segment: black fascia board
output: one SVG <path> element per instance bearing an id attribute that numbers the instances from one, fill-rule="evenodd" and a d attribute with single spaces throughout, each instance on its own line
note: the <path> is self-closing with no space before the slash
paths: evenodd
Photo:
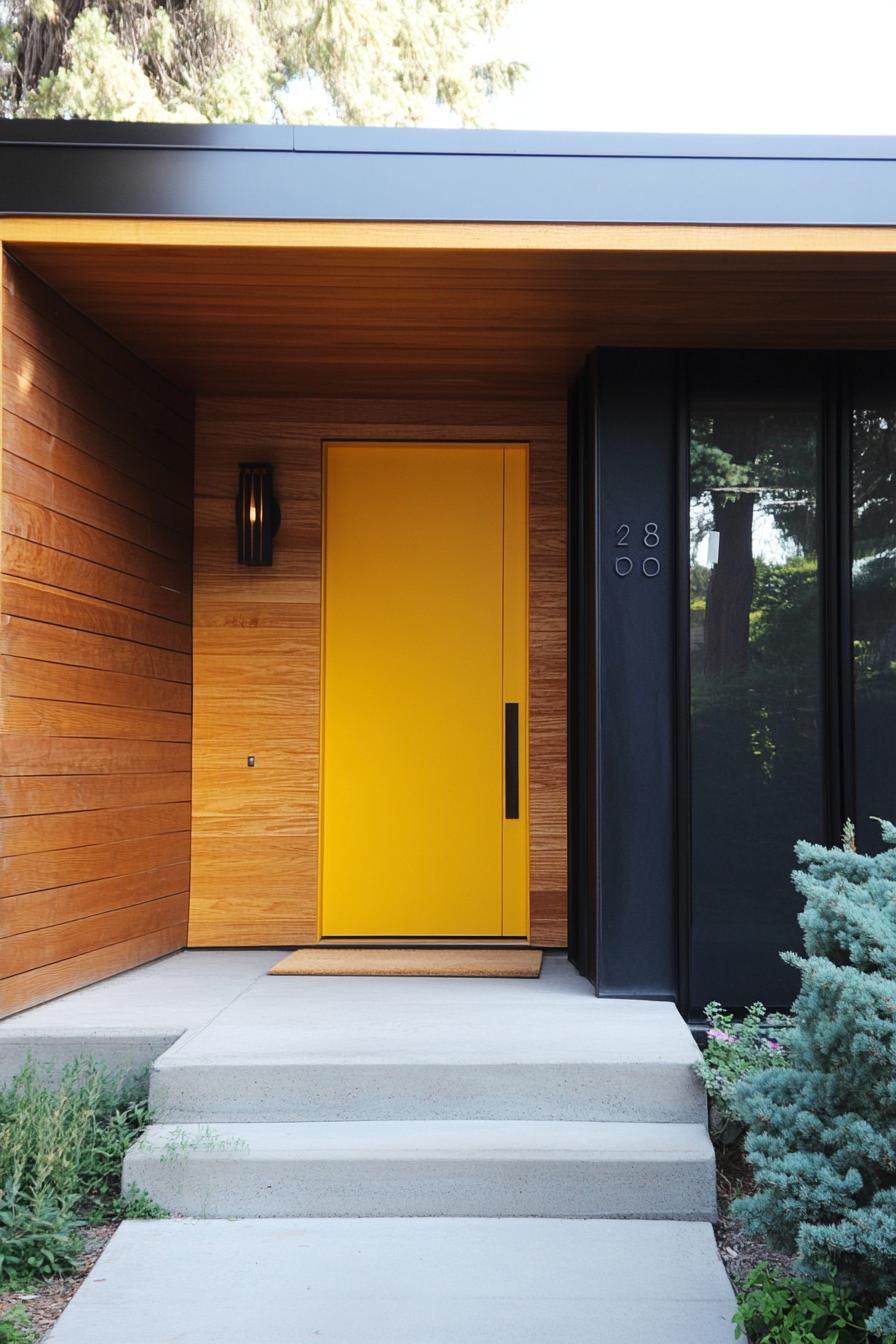
<path id="1" fill-rule="evenodd" d="M 288 126 L 183 124 L 179 123 L 133 123 L 74 120 L 0 119 L 0 144 L 59 145 L 93 147 L 214 149 L 219 150 L 293 150 L 293 128 Z"/>
<path id="2" fill-rule="evenodd" d="M 210 219 L 753 225 L 889 226 L 896 224 L 896 138 L 612 134 L 330 127 L 163 125 L 58 121 L 0 120 L 0 214 Z"/>

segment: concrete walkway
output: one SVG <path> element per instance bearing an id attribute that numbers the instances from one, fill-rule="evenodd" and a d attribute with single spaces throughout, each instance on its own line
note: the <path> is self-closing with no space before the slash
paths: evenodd
<path id="1" fill-rule="evenodd" d="M 54 1344 L 264 1344 L 273 1341 L 406 1344 L 548 1344 L 732 1344 L 734 1297 L 715 1248 L 713 1158 L 705 1128 L 705 1098 L 691 1068 L 697 1049 L 672 1004 L 599 1000 L 561 955 L 547 956 L 540 980 L 497 980 L 267 977 L 278 952 L 184 952 L 0 1023 L 0 1072 L 11 1073 L 27 1051 L 57 1063 L 85 1050 L 118 1065 L 154 1062 L 150 1095 L 157 1122 L 128 1156 L 124 1173 L 182 1219 L 123 1225 L 51 1334 Z"/>
<path id="2" fill-rule="evenodd" d="M 308 1220 L 282 1219 L 224 1222 L 125 1223 L 49 1337 L 53 1344 L 731 1344 L 733 1298 L 708 1225 L 532 1219 L 446 1219 Z"/>

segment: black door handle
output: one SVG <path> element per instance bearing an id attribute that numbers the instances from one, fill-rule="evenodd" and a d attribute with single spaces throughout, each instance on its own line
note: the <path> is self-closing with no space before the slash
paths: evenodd
<path id="1" fill-rule="evenodd" d="M 508 701 L 505 705 L 505 819 L 519 819 L 519 703 Z"/>

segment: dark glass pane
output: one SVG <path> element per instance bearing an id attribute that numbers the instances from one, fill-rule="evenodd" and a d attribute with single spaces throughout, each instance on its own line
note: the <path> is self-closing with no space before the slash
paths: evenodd
<path id="1" fill-rule="evenodd" d="M 896 820 L 896 364 L 891 356 L 861 356 L 857 361 L 852 429 L 853 469 L 852 527 L 852 615 L 855 712 L 857 840 L 860 848 L 877 850 L 881 848 L 879 827 L 870 820 L 873 815 Z"/>
<path id="2" fill-rule="evenodd" d="M 714 998 L 738 1006 L 762 997 L 769 1005 L 784 1006 L 793 997 L 795 976 L 779 959 L 779 951 L 798 946 L 798 899 L 790 884 L 795 839 L 823 839 L 818 483 L 822 425 L 820 381 L 815 363 L 800 357 L 721 355 L 697 360 L 692 373 L 690 412 L 690 604 L 693 932 L 692 993 L 697 1008 Z"/>

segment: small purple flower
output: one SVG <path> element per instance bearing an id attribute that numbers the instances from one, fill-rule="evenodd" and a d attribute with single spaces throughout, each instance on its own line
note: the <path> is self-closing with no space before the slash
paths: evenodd
<path id="1" fill-rule="evenodd" d="M 783 1050 L 783 1046 L 778 1042 L 770 1039 L 765 1042 L 766 1046 L 770 1052 L 779 1052 Z"/>
<path id="2" fill-rule="evenodd" d="M 707 1033 L 708 1037 L 715 1040 L 726 1043 L 736 1043 L 737 1037 L 725 1031 L 717 1029 L 709 1029 Z"/>

